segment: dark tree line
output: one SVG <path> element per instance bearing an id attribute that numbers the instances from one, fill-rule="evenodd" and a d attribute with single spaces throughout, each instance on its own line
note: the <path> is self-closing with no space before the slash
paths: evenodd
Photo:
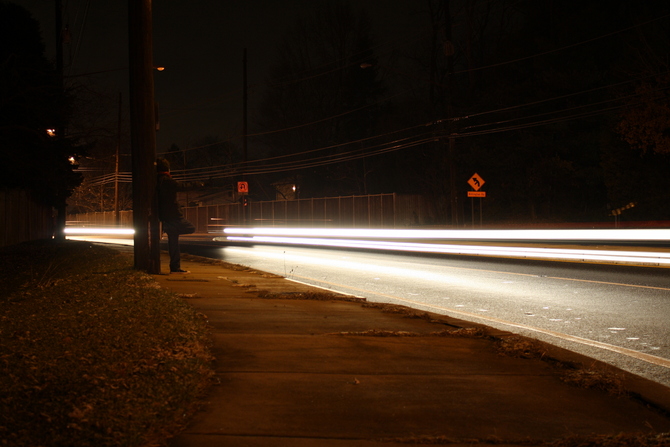
<path id="1" fill-rule="evenodd" d="M 374 41 L 371 20 L 364 11 L 344 2 L 297 22 L 280 43 L 277 62 L 269 79 L 265 102 L 257 121 L 263 130 L 277 130 L 263 137 L 271 156 L 293 155 L 303 197 L 388 192 L 419 192 L 431 197 L 440 223 L 463 219 L 469 211 L 467 179 L 477 171 L 485 180 L 487 219 L 497 222 L 547 222 L 604 221 L 612 218 L 612 211 L 629 203 L 637 204 L 619 218 L 632 220 L 669 219 L 670 117 L 667 92 L 670 45 L 670 8 L 666 2 L 615 0 L 606 4 L 572 0 L 524 1 L 492 0 L 427 0 L 417 3 L 416 13 L 425 18 L 424 33 L 417 39 L 389 51 Z M 363 149 L 371 156 L 337 163 L 338 157 Z M 333 163 L 304 167 L 304 160 L 319 156 Z M 400 149 L 380 154 L 380 144 L 394 145 Z"/>
<path id="2" fill-rule="evenodd" d="M 412 17 L 423 25 L 407 33 L 401 28 L 391 37 L 374 32 L 383 24 L 354 2 L 328 2 L 326 7 L 297 19 L 278 42 L 276 62 L 268 76 L 265 98 L 253 121 L 249 143 L 255 153 L 252 181 L 271 199 L 271 185 L 289 181 L 298 185 L 298 198 L 397 192 L 424 194 L 434 206 L 435 223 L 465 223 L 472 201 L 466 197 L 467 180 L 476 172 L 486 180 L 484 205 L 488 222 L 564 222 L 609 220 L 615 209 L 635 203 L 618 218 L 632 220 L 669 219 L 670 111 L 667 92 L 670 45 L 670 5 L 654 0 L 611 0 L 604 9 L 602 3 L 571 0 L 424 0 L 413 3 Z M 67 159 L 83 152 L 75 138 L 50 138 L 45 129 L 67 129 L 75 104 L 62 87 L 55 69 L 45 58 L 37 23 L 21 8 L 2 1 L 0 115 L 1 185 L 31 189 L 50 205 L 62 204 L 81 179 Z M 205 138 L 192 149 L 171 148 L 168 155 L 174 168 L 216 187 L 233 189 L 246 169 L 234 144 Z"/>
<path id="3" fill-rule="evenodd" d="M 60 135 L 67 127 L 70 111 L 70 100 L 62 87 L 60 78 L 54 66 L 45 57 L 39 26 L 26 10 L 14 4 L 1 1 L 0 9 L 0 187 L 30 190 L 35 198 L 55 207 L 62 207 L 72 191 L 81 181 L 80 175 L 74 171 L 70 158 L 81 154 L 82 149 L 77 147 L 77 142 L 65 135 Z"/>
<path id="4" fill-rule="evenodd" d="M 301 153 L 317 148 L 325 148 L 317 154 L 326 164 L 305 169 L 292 173 L 283 172 L 281 176 L 297 175 L 303 197 L 326 196 L 366 190 L 367 167 L 363 160 L 346 163 L 327 163 L 356 148 L 346 143 L 359 140 L 374 133 L 379 112 L 375 103 L 381 92 L 381 83 L 375 76 L 377 68 L 366 70 L 361 68 L 362 64 L 375 64 L 371 48 L 371 25 L 369 17 L 362 11 L 357 12 L 347 4 L 330 3 L 312 15 L 298 20 L 288 31 L 277 51 L 277 63 L 270 75 L 269 84 L 258 120 L 258 126 L 268 132 L 281 131 L 267 135 L 266 142 L 270 148 L 269 156 L 282 156 L 296 154 L 295 161 L 312 157 Z"/>

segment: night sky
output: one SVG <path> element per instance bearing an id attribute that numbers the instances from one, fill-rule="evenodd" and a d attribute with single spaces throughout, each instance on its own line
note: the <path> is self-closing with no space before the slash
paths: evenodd
<path id="1" fill-rule="evenodd" d="M 667 0 L 614 0 L 607 2 L 568 0 L 527 1 L 507 0 L 358 0 L 349 2 L 356 18 L 360 7 L 369 14 L 372 43 L 358 42 L 377 66 L 366 75 L 348 60 L 342 70 L 329 70 L 359 51 L 344 44 L 336 22 L 325 20 L 317 14 L 340 0 L 297 0 L 191 1 L 161 0 L 153 2 L 154 64 L 166 69 L 155 73 L 155 98 L 159 105 L 158 155 L 179 149 L 188 168 L 208 168 L 200 177 L 211 179 L 233 178 L 217 166 L 232 166 L 242 153 L 243 52 L 248 51 L 249 117 L 249 159 L 260 200 L 268 200 L 267 186 L 290 175 L 300 175 L 300 197 L 329 197 L 375 193 L 424 194 L 436 207 L 435 221 L 442 222 L 465 211 L 455 197 L 463 194 L 474 171 L 487 180 L 487 211 L 492 220 L 583 221 L 610 219 L 610 210 L 637 203 L 626 215 L 629 220 L 668 219 L 670 144 L 657 110 L 665 110 L 667 59 L 670 13 Z M 119 92 L 123 97 L 124 113 L 121 154 L 129 155 L 127 0 L 96 2 L 89 0 L 64 0 L 64 24 L 70 28 L 73 40 L 64 50 L 66 83 L 74 90 L 78 108 L 68 129 L 71 136 L 98 142 L 80 166 L 92 170 L 109 170 L 115 152 Z M 49 59 L 55 59 L 54 0 L 14 0 L 39 20 Z M 439 26 L 450 22 L 455 49 L 453 76 L 447 76 L 450 62 Z M 307 30 L 301 38 L 283 39 L 298 20 L 324 28 Z M 453 131 L 454 153 L 445 157 L 439 136 Z M 288 55 L 273 79 L 282 42 Z M 450 2 L 451 19 L 434 12 Z M 121 157 L 122 171 L 128 171 L 130 157 Z M 279 157 L 295 157 L 289 161 L 269 161 Z M 376 139 L 359 145 L 363 137 Z M 270 90 L 269 79 L 278 83 Z M 356 156 L 340 157 L 358 150 Z"/>
<path id="2" fill-rule="evenodd" d="M 183 148 L 195 145 L 206 136 L 227 139 L 240 134 L 242 119 L 243 52 L 246 47 L 248 54 L 248 70 L 250 131 L 253 131 L 253 113 L 262 91 L 261 86 L 274 59 L 276 43 L 297 17 L 311 14 L 329 0 L 260 0 L 226 1 L 196 0 L 187 3 L 170 0 L 153 2 L 154 24 L 154 63 L 167 69 L 155 75 L 155 96 L 160 108 L 161 129 L 157 135 L 157 150 L 160 154 L 174 143 Z M 116 107 L 119 92 L 123 93 L 123 103 L 128 104 L 127 9 L 127 1 L 99 2 L 87 0 L 64 0 L 63 24 L 72 31 L 72 43 L 65 48 L 65 74 L 71 82 L 85 83 L 101 95 L 99 99 L 111 109 Z M 411 0 L 358 0 L 354 5 L 366 7 L 373 20 L 373 33 L 378 43 L 402 41 L 402 36 L 415 33 L 422 2 Z M 54 0 L 15 0 L 14 2 L 28 9 L 40 23 L 48 57 L 55 60 Z"/>

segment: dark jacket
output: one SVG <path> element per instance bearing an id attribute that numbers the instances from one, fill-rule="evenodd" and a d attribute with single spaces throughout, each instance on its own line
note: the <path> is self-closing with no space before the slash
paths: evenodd
<path id="1" fill-rule="evenodd" d="M 177 191 L 181 189 L 178 184 L 171 176 L 168 172 L 159 172 L 157 179 L 158 212 L 160 221 L 165 222 L 172 222 L 181 220 L 183 217 L 182 209 L 177 200 Z"/>

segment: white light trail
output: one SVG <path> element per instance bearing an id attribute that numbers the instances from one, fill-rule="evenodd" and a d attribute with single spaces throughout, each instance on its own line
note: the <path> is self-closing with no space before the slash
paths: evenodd
<path id="1" fill-rule="evenodd" d="M 85 227 L 67 227 L 63 230 L 65 234 L 78 235 L 132 235 L 136 232 L 131 228 L 107 228 Z"/>
<path id="2" fill-rule="evenodd" d="M 305 237 L 323 237 L 389 239 L 482 240 L 518 240 L 592 241 L 670 241 L 670 229 L 534 229 L 512 230 L 424 230 L 408 229 L 404 230 L 384 229 L 339 229 L 303 228 L 225 228 L 224 233 L 229 235 Z"/>
<path id="3" fill-rule="evenodd" d="M 670 240 L 670 230 L 663 229 L 641 230 L 441 230 L 378 230 L 271 228 L 226 228 L 227 240 L 238 242 L 366 249 L 414 252 L 544 259 L 589 262 L 600 262 L 662 266 L 670 266 L 670 252 L 664 251 L 614 250 L 605 250 L 582 248 L 548 248 L 533 246 L 528 247 L 445 244 L 440 242 L 455 241 L 496 241 L 500 242 L 513 241 L 550 242 L 583 241 L 633 242 L 666 241 Z M 408 242 L 414 239 L 421 242 Z"/>

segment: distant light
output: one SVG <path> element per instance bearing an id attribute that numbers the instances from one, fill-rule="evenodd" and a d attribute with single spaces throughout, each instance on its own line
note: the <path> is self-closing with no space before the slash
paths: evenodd
<path id="1" fill-rule="evenodd" d="M 51 137 L 55 137 L 56 135 L 56 129 L 46 129 L 46 131 L 47 135 Z"/>
<path id="2" fill-rule="evenodd" d="M 75 157 L 72 156 L 68 158 L 69 162 L 73 165 L 76 164 L 76 160 Z"/>
<path id="3" fill-rule="evenodd" d="M 154 68 L 158 71 L 162 71 L 161 72 L 165 70 L 165 67 L 161 66 L 156 67 Z"/>

